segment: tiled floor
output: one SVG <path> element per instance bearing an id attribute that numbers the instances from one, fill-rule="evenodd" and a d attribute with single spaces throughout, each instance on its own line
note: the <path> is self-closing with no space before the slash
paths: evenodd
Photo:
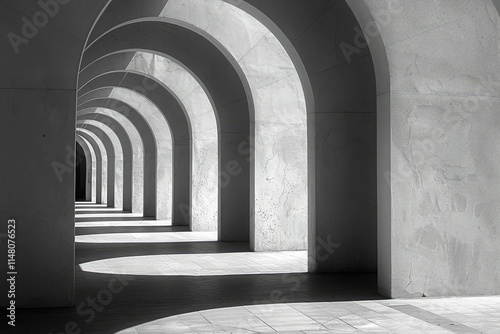
<path id="1" fill-rule="evenodd" d="M 82 333 L 348 333 L 356 332 L 377 333 L 500 333 L 500 297 L 448 298 L 428 298 L 408 300 L 383 300 L 376 292 L 376 274 L 309 274 L 305 272 L 307 257 L 306 252 L 251 253 L 246 243 L 218 243 L 214 233 L 192 233 L 183 228 L 167 226 L 168 222 L 149 221 L 94 205 L 78 204 L 76 258 L 76 307 L 55 309 L 18 310 L 17 327 L 4 332 L 25 333 L 65 333 L 67 325 L 73 322 Z M 90 305 L 93 300 L 99 306 L 93 310 Z"/>
<path id="2" fill-rule="evenodd" d="M 120 333 L 254 333 L 258 332 L 273 333 L 420 333 L 500 333 L 500 297 L 476 297 L 472 298 L 450 298 L 415 300 L 365 301 L 341 302 L 296 303 L 282 304 L 255 305 L 199 311 L 160 319 L 118 332 Z"/>

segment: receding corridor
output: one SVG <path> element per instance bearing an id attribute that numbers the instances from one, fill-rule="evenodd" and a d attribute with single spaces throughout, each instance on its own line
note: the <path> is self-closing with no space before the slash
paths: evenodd
<path id="1" fill-rule="evenodd" d="M 0 181 L 0 306 L 5 309 L 0 333 L 41 334 L 132 333 L 339 333 L 362 332 L 399 333 L 500 333 L 500 0 L 0 0 Z"/>
<path id="2" fill-rule="evenodd" d="M 251 253 L 246 242 L 217 242 L 213 232 L 190 232 L 184 227 L 165 226 L 166 221 L 148 220 L 91 203 L 76 203 L 76 309 L 19 310 L 19 333 L 60 333 L 69 324 L 74 324 L 85 333 L 274 333 L 443 333 L 500 333 L 500 297 L 437 298 L 385 300 L 377 294 L 376 274 L 307 274 L 307 251 Z"/>
<path id="3" fill-rule="evenodd" d="M 263 326 L 257 315 L 242 314 L 243 306 L 264 305 L 266 315 L 272 315 L 274 307 L 266 304 L 312 302 L 330 302 L 336 300 L 373 300 L 380 299 L 376 292 L 376 274 L 353 274 L 323 275 L 307 274 L 307 252 L 251 252 L 247 242 L 217 242 L 213 232 L 190 232 L 184 227 L 164 226 L 169 222 L 143 219 L 96 204 L 86 203 L 76 203 L 76 309 L 19 310 L 18 330 L 27 332 L 48 333 L 63 329 L 68 322 L 75 321 L 85 333 L 113 333 L 121 331 L 136 333 L 187 333 L 219 331 L 235 332 L 274 331 L 273 327 Z M 90 305 L 87 298 L 94 299 L 98 308 L 102 306 L 102 311 L 96 313 L 95 318 L 88 324 Z M 105 305 L 109 295 L 99 293 L 104 289 L 109 291 L 112 279 L 117 290 L 124 281 L 124 290 L 112 294 L 109 304 Z M 290 329 L 311 329 L 312 320 L 304 321 L 303 314 Z M 214 319 L 201 321 L 199 315 L 182 315 L 203 310 L 214 312 Z M 222 311 L 228 317 L 216 317 L 217 309 L 226 307 L 240 307 L 230 312 Z M 295 316 L 285 322 L 293 324 Z M 79 311 L 78 307 L 82 302 L 85 306 Z M 171 316 L 181 316 L 181 322 Z M 280 323 L 275 323 L 275 329 L 280 329 Z M 275 312 L 283 312 L 282 305 Z M 158 328 L 159 324 L 165 324 L 165 328 Z"/>

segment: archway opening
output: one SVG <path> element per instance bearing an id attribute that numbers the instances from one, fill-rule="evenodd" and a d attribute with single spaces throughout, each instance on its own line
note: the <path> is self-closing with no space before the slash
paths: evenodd
<path id="1" fill-rule="evenodd" d="M 109 257 L 104 260 L 115 269 L 101 273 L 111 274 L 117 268 L 127 267 L 129 271 L 118 272 L 123 274 L 216 276 L 224 273 L 244 275 L 295 273 L 306 273 L 307 266 L 307 110 L 313 108 L 303 83 L 308 81 L 304 71 L 297 70 L 300 60 L 292 51 L 293 47 L 285 43 L 286 37 L 278 34 L 279 28 L 271 29 L 261 21 L 257 10 L 243 9 L 218 0 L 200 3 L 208 16 L 207 4 L 218 4 L 219 12 L 211 19 L 223 25 L 215 31 L 198 28 L 196 20 L 183 19 L 179 9 L 180 2 L 170 3 L 163 11 L 132 20 L 112 23 L 98 39 L 89 43 L 82 58 L 79 85 L 77 122 L 90 122 L 101 109 L 111 107 L 117 112 L 122 112 L 118 105 L 113 105 L 109 100 L 131 105 L 138 114 L 157 109 L 154 114 L 168 118 L 172 112 L 158 94 L 171 94 L 190 126 L 174 138 L 191 141 L 191 166 L 192 202 L 184 209 L 193 221 L 200 212 L 218 226 L 219 235 L 196 235 L 196 233 L 213 233 L 212 229 L 185 230 L 158 228 L 155 222 L 108 221 L 100 230 L 95 229 L 96 222 L 84 221 L 85 217 L 78 217 L 76 234 L 77 250 L 82 247 L 105 247 L 114 243 L 130 244 L 130 256 L 137 247 L 143 252 L 152 241 L 165 247 L 165 254 L 152 254 L 148 257 Z M 225 256 L 225 248 L 215 241 L 233 241 L 241 252 L 233 261 Z M 182 242 L 186 245 L 199 242 L 184 254 L 168 254 L 169 245 Z M 102 259 L 80 263 L 80 269 L 98 273 Z M 136 44 L 129 33 L 146 26 L 143 33 L 148 39 Z M 150 126 L 156 140 L 167 127 L 153 121 Z M 239 33 L 226 35 L 229 24 L 243 36 L 249 35 L 232 45 L 233 37 Z M 215 262 L 203 261 L 205 248 L 215 247 L 217 255 L 209 255 Z M 134 272 L 134 266 L 146 259 L 156 268 L 149 271 L 139 265 Z M 154 80 L 154 88 L 143 87 L 145 78 Z M 177 45 L 176 40 L 184 40 L 186 46 L 170 49 L 170 45 Z M 176 37 L 171 41 L 161 33 L 165 30 Z M 238 15 L 242 21 L 235 26 L 230 20 Z M 96 24 L 101 24 L 109 13 L 105 11 Z M 171 123 L 173 131 L 180 126 L 178 120 Z M 110 1 L 111 6 L 122 6 L 122 3 Z M 276 260 L 262 260 L 267 256 Z M 229 265 L 223 270 L 224 261 Z"/>
<path id="2" fill-rule="evenodd" d="M 84 150 L 79 143 L 76 143 L 76 156 L 75 179 L 75 200 L 78 202 L 83 202 L 88 200 L 87 193 L 87 161 Z"/>

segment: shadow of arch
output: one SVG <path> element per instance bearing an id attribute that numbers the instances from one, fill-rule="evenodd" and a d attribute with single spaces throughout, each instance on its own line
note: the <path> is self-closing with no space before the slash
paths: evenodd
<path id="1" fill-rule="evenodd" d="M 377 200 L 377 228 L 378 232 L 377 243 L 377 267 L 379 292 L 384 295 L 390 295 L 392 280 L 392 253 L 391 226 L 392 194 L 390 181 L 391 165 L 391 113 L 390 104 L 391 96 L 389 63 L 386 48 L 376 22 L 370 11 L 363 1 L 345 0 L 356 17 L 365 35 L 370 37 L 366 40 L 372 56 L 375 73 L 377 96 Z"/>

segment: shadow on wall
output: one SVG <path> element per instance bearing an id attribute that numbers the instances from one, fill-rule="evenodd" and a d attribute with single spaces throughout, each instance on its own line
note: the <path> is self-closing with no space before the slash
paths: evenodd
<path id="1" fill-rule="evenodd" d="M 499 13 L 500 16 L 500 0 L 492 0 L 493 3 L 497 9 Z"/>

